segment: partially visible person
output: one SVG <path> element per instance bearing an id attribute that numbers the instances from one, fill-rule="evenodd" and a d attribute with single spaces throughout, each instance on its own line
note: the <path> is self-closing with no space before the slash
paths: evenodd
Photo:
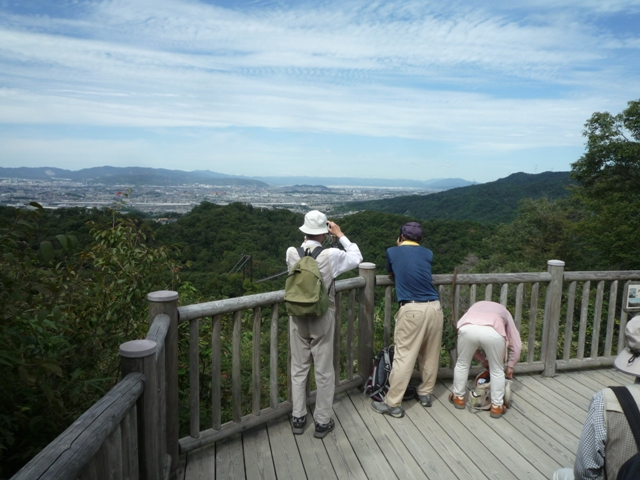
<path id="1" fill-rule="evenodd" d="M 333 364 L 333 344 L 335 321 L 335 296 L 334 279 L 341 274 L 358 266 L 362 260 L 362 256 L 357 245 L 349 241 L 336 223 L 328 221 L 326 215 L 314 209 L 305 215 L 304 224 L 299 228 L 305 235 L 305 239 L 301 246 L 308 255 L 320 246 L 327 233 L 335 235 L 344 249 L 330 248 L 322 250 L 316 258 L 322 280 L 329 296 L 329 306 L 325 315 L 314 317 L 290 317 L 291 370 L 293 411 L 292 430 L 294 434 L 302 434 L 306 423 L 306 383 L 312 360 L 314 365 L 317 390 L 316 403 L 314 414 L 316 438 L 324 438 L 334 427 L 334 422 L 331 418 L 335 383 L 335 372 Z M 289 270 L 301 259 L 296 247 L 289 247 L 286 253 L 286 262 Z"/>
<path id="2" fill-rule="evenodd" d="M 608 387 L 593 394 L 579 443 L 574 468 L 564 468 L 554 471 L 553 480 L 568 480 L 599 479 L 603 478 L 616 479 L 621 468 L 638 450 L 634 437 L 616 395 Z M 614 367 L 622 372 L 636 377 L 634 384 L 626 386 L 640 409 L 640 316 L 635 316 L 625 326 L 626 348 L 614 359 Z"/>
<path id="3" fill-rule="evenodd" d="M 472 358 L 474 358 L 490 371 L 490 381 L 491 403 L 490 416 L 499 419 L 506 410 L 504 405 L 505 377 L 512 378 L 514 368 L 519 360 L 521 349 L 521 341 L 519 332 L 509 311 L 501 304 L 489 301 L 481 301 L 472 305 L 460 319 L 457 324 L 458 331 L 457 350 L 458 357 L 454 371 L 453 390 L 448 399 L 458 408 L 465 409 L 465 401 L 466 385 Z M 502 369 L 508 344 L 509 352 L 506 370 Z M 484 355 L 479 349 L 484 349 Z"/>
<path id="4" fill-rule="evenodd" d="M 438 372 L 443 324 L 443 313 L 440 305 L 438 293 L 433 284 L 431 269 L 434 254 L 428 249 L 419 245 L 423 237 L 422 227 L 419 223 L 409 222 L 402 227 L 396 246 L 387 250 L 387 271 L 395 280 L 396 295 L 400 307 L 395 317 L 394 344 L 394 356 L 389 381 L 390 387 L 383 402 L 374 401 L 371 406 L 376 412 L 398 418 L 405 416 L 401 404 L 417 359 L 422 381 L 417 390 L 418 400 L 423 407 L 432 407 L 432 395 Z"/>

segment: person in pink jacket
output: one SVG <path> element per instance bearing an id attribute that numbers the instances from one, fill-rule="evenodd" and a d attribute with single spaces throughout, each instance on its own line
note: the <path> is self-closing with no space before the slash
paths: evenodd
<path id="1" fill-rule="evenodd" d="M 514 368 L 520 358 L 521 346 L 520 336 L 510 312 L 501 304 L 489 301 L 481 301 L 472 305 L 457 323 L 458 334 L 457 347 L 458 358 L 454 371 L 453 392 L 449 397 L 450 402 L 457 408 L 464 409 L 466 386 L 472 358 L 476 359 L 486 368 L 490 370 L 491 409 L 489 414 L 494 418 L 499 418 L 507 411 L 504 405 L 505 377 L 512 378 Z M 502 370 L 507 347 L 509 351 L 506 370 Z M 484 356 L 479 349 L 484 349 Z"/>

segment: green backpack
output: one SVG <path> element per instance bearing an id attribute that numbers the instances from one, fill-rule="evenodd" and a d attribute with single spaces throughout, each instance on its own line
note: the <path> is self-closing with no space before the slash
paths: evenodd
<path id="1" fill-rule="evenodd" d="M 316 259 L 323 249 L 322 247 L 316 247 L 314 251 L 307 255 L 303 248 L 296 248 L 301 258 L 293 266 L 286 279 L 284 300 L 286 305 L 287 312 L 290 316 L 303 317 L 317 317 L 323 315 L 327 312 L 329 303 L 327 290 L 323 283 Z"/>

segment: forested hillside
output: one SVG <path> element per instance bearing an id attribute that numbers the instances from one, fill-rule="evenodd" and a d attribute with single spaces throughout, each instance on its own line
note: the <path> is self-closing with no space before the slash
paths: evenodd
<path id="1" fill-rule="evenodd" d="M 453 189 L 433 194 L 405 196 L 389 199 L 350 203 L 344 206 L 343 211 L 371 210 L 405 215 L 421 219 L 466 220 L 497 223 L 507 223 L 513 220 L 520 201 L 526 198 L 546 198 L 552 200 L 569 196 L 568 186 L 575 183 L 570 178 L 569 172 L 546 172 L 539 174 L 528 174 L 520 172 L 492 182 Z"/>

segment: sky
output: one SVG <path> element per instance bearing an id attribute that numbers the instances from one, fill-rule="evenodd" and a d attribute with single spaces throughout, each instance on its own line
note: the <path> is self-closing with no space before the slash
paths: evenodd
<path id="1" fill-rule="evenodd" d="M 0 0 L 0 167 L 55 167 L 73 170 L 98 166 L 139 166 L 184 170 L 209 170 L 232 175 L 263 176 L 307 175 L 340 177 L 434 179 L 451 177 L 486 183 L 516 172 L 568 171 L 584 152 L 583 125 L 595 111 L 621 112 L 631 100 L 640 99 L 640 0 L 421 1 L 295 0 Z"/>

